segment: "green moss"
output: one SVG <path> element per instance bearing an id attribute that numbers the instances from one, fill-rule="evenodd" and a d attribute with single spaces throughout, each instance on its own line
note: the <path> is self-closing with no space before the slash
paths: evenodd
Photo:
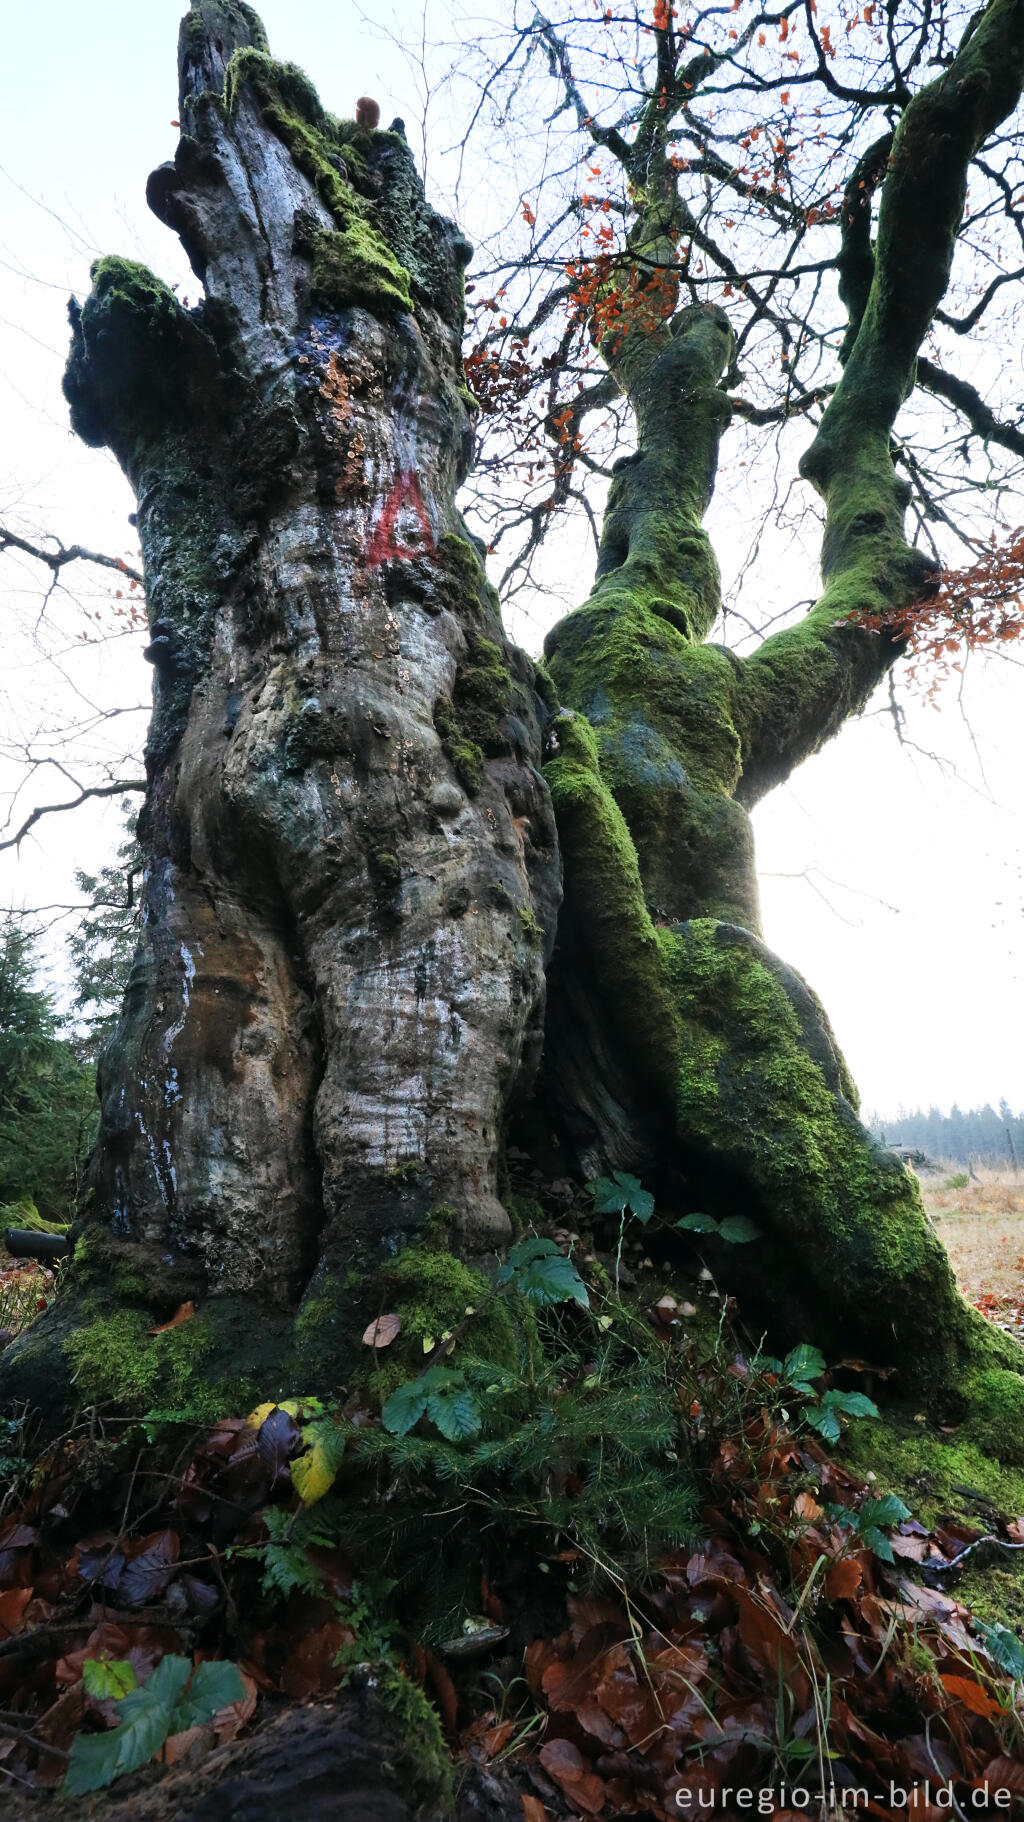
<path id="1" fill-rule="evenodd" d="M 609 996 L 622 1040 L 644 1076 L 653 1071 L 666 1086 L 673 1078 L 678 1057 L 680 1033 L 678 1014 L 666 974 L 662 945 L 647 908 L 636 851 L 622 813 L 602 775 L 597 737 L 584 716 L 562 713 L 553 725 L 559 753 L 544 768 L 557 819 L 567 875 L 580 916 L 585 949 Z"/>
<path id="2" fill-rule="evenodd" d="M 191 40 L 205 40 L 212 33 L 231 39 L 237 31 L 239 20 L 243 23 L 255 48 L 265 51 L 269 48 L 264 28 L 256 11 L 243 0 L 200 0 L 199 4 L 194 0 L 189 12 L 183 19 L 180 28 L 179 44 L 182 49 L 187 48 Z"/>
<path id="3" fill-rule="evenodd" d="M 438 540 L 438 555 L 460 593 L 469 598 L 488 590 L 493 595 L 482 559 L 468 538 L 451 532 L 444 532 Z"/>
<path id="4" fill-rule="evenodd" d="M 140 431 L 165 429 L 166 423 L 180 420 L 186 407 L 182 377 L 183 351 L 195 352 L 202 338 L 170 288 L 140 263 L 113 255 L 97 259 L 91 267 L 92 290 L 76 320 L 63 386 L 75 431 L 90 446 L 110 445 L 123 465 L 132 462 Z M 133 396 L 124 397 L 127 386 Z"/>
<path id="5" fill-rule="evenodd" d="M 452 717 L 460 739 L 484 754 L 496 755 L 510 751 L 510 741 L 501 726 L 502 719 L 510 710 L 513 691 L 505 655 L 496 642 L 479 634 L 470 633 L 466 657 L 458 667 L 451 703 Z"/>
<path id="6" fill-rule="evenodd" d="M 1024 1563 L 1019 1555 L 1006 1555 L 973 1564 L 970 1558 L 963 1577 L 949 1592 L 986 1623 L 1009 1627 L 1024 1636 Z"/>
<path id="7" fill-rule="evenodd" d="M 472 795 L 477 795 L 483 783 L 484 754 L 478 745 L 464 736 L 450 697 L 442 693 L 434 704 L 433 719 L 443 750 L 464 787 Z"/>
<path id="8" fill-rule="evenodd" d="M 513 1234 L 518 1237 L 531 1228 L 539 1230 L 543 1227 L 545 1220 L 543 1208 L 536 1197 L 515 1192 L 506 1192 L 503 1201 L 512 1226 Z"/>
<path id="9" fill-rule="evenodd" d="M 531 905 L 523 904 L 517 907 L 518 917 L 525 937 L 530 946 L 536 948 L 542 947 L 544 939 L 544 932 Z"/>
<path id="10" fill-rule="evenodd" d="M 382 909 L 392 905 L 401 885 L 402 875 L 401 863 L 395 854 L 386 850 L 379 850 L 372 853 L 369 858 L 369 869 L 375 893 Z"/>
<path id="11" fill-rule="evenodd" d="M 112 1281 L 120 1299 L 135 1303 L 143 1302 L 146 1298 L 148 1291 L 147 1281 L 140 1270 L 132 1264 L 120 1263 L 114 1269 Z"/>
<path id="12" fill-rule="evenodd" d="M 972 1441 L 1004 1463 L 1012 1463 L 1024 1466 L 1024 1379 L 1017 1372 L 1004 1370 L 1008 1363 L 999 1344 L 1006 1341 L 993 1327 L 985 1338 L 989 1342 L 993 1363 L 972 1373 L 966 1386 L 967 1406 L 965 1426 Z M 1024 1504 L 1019 1515 L 1024 1516 Z"/>
<path id="13" fill-rule="evenodd" d="M 401 1333 L 384 1358 L 378 1357 L 370 1365 L 374 1386 L 383 1398 L 396 1386 L 422 1371 L 427 1342 L 436 1347 L 446 1333 L 465 1325 L 458 1344 L 458 1354 L 510 1367 L 516 1360 L 516 1336 L 505 1298 L 493 1297 L 487 1277 L 429 1240 L 405 1248 L 386 1268 L 387 1304 L 401 1318 Z M 475 1313 L 466 1321 L 469 1308 Z"/>
<path id="14" fill-rule="evenodd" d="M 34 1232 L 61 1235 L 68 1233 L 69 1223 L 49 1220 L 41 1215 L 32 1196 L 26 1194 L 11 1202 L 0 1206 L 0 1229 L 12 1227 Z"/>
<path id="15" fill-rule="evenodd" d="M 390 1181 L 397 1184 L 411 1185 L 417 1182 L 423 1172 L 423 1165 L 419 1159 L 409 1159 L 391 1169 L 388 1173 Z"/>
<path id="16" fill-rule="evenodd" d="M 299 1346 L 315 1337 L 337 1317 L 339 1304 L 337 1280 L 327 1275 L 318 1287 L 317 1293 L 303 1303 L 294 1321 L 294 1335 Z"/>
<path id="17" fill-rule="evenodd" d="M 457 1229 L 459 1221 L 458 1211 L 450 1203 L 440 1202 L 429 1207 L 423 1222 L 422 1229 L 424 1240 L 432 1243 L 443 1250 L 447 1250 L 450 1239 Z"/>
<path id="18" fill-rule="evenodd" d="M 534 661 L 534 675 L 537 692 L 545 706 L 552 714 L 556 713 L 561 705 L 558 690 L 545 660 L 542 658 Z"/>
<path id="19" fill-rule="evenodd" d="M 512 744 L 501 723 L 513 705 L 513 687 L 505 655 L 499 644 L 477 632 L 468 635 L 467 652 L 458 669 L 452 696 L 439 695 L 434 708 L 434 722 L 444 750 L 465 788 L 474 795 L 481 789 L 485 756 L 510 752 Z M 479 586 L 480 566 L 474 557 L 472 568 Z M 469 566 L 464 556 L 458 557 L 458 565 L 465 573 Z M 468 551 L 462 540 L 453 541 Z"/>
<path id="20" fill-rule="evenodd" d="M 1024 1469 L 1002 1465 L 989 1453 L 983 1440 L 959 1430 L 951 1436 L 938 1432 L 930 1425 L 892 1414 L 880 1421 L 862 1420 L 851 1425 L 845 1439 L 844 1452 L 858 1474 L 875 1473 L 874 1492 L 897 1492 L 920 1521 L 929 1526 L 944 1518 L 968 1521 L 986 1527 L 986 1511 L 995 1511 L 1005 1517 L 1024 1516 Z"/>
<path id="21" fill-rule="evenodd" d="M 99 1402 L 114 1401 L 124 1405 L 194 1406 L 200 1399 L 213 1417 L 219 1407 L 219 1388 L 205 1386 L 200 1368 L 210 1350 L 211 1338 L 201 1315 L 161 1335 L 151 1336 L 146 1332 L 152 1320 L 138 1310 L 117 1309 L 94 1317 L 68 1337 L 64 1345 L 76 1389 L 83 1399 Z"/>
<path id="22" fill-rule="evenodd" d="M 596 735 L 602 774 L 625 817 L 637 851 L 647 899 L 665 919 L 713 914 L 757 930 L 759 915 L 752 836 L 746 814 L 733 797 L 741 775 L 741 736 L 737 721 L 739 667 L 736 660 L 718 647 L 697 646 L 662 614 L 648 590 L 613 596 L 599 588 L 589 604 L 563 622 L 545 644 L 554 687 L 562 702 L 585 714 Z"/>
<path id="23" fill-rule="evenodd" d="M 343 151 L 347 141 L 338 124 L 324 110 L 312 83 L 296 65 L 275 62 L 264 50 L 245 48 L 235 52 L 226 70 L 224 100 L 229 114 L 235 110 L 243 87 L 255 96 L 264 120 L 288 149 L 296 165 L 309 180 L 337 223 L 336 230 L 317 230 L 303 238 L 301 222 L 296 240 L 311 262 L 310 290 L 313 301 L 333 309 L 357 302 L 372 308 L 411 309 L 409 274 L 372 218 L 371 204 L 352 185 Z"/>
<path id="24" fill-rule="evenodd" d="M 452 1798 L 452 1760 L 444 1739 L 439 1714 L 421 1687 L 400 1669 L 390 1664 L 384 1668 L 380 1690 L 381 1701 L 398 1723 L 400 1740 L 408 1747 L 414 1742 L 423 1778 L 429 1786 L 432 1808 L 437 1803 L 447 1810 Z"/>
<path id="25" fill-rule="evenodd" d="M 345 230 L 317 232 L 313 242 L 310 294 L 315 304 L 328 308 L 340 309 L 351 303 L 363 303 L 371 307 L 386 304 L 407 310 L 411 308 L 408 273 L 397 262 L 383 238 L 366 220 L 354 216 Z"/>
<path id="26" fill-rule="evenodd" d="M 725 1171 L 733 1170 L 757 1192 L 767 1220 L 799 1258 L 806 1284 L 815 1286 L 823 1308 L 834 1315 L 847 1352 L 856 1334 L 866 1355 L 882 1364 L 892 1358 L 894 1332 L 900 1339 L 902 1385 L 922 1382 L 933 1402 L 945 1398 L 950 1412 L 963 1407 L 964 1360 L 1009 1366 L 1014 1353 L 958 1294 L 947 1256 L 924 1214 L 916 1178 L 863 1131 L 843 1093 L 841 1075 L 818 1022 L 818 1007 L 799 978 L 746 932 L 708 920 L 695 920 L 663 936 L 681 1019 L 680 1069 L 677 1081 L 677 1129 Z M 996 1373 L 1003 1398 L 1024 1411 L 1024 1385 Z M 1003 1413 L 991 1426 L 1006 1436 L 1010 1417 Z M 968 1393 L 971 1405 L 980 1409 L 981 1397 Z"/>

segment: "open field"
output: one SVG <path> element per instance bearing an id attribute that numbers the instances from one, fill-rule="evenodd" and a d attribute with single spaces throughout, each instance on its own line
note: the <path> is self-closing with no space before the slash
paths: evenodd
<path id="1" fill-rule="evenodd" d="M 1024 1176 L 977 1167 L 978 1181 L 970 1180 L 966 1186 L 949 1187 L 950 1179 L 965 1175 L 961 1166 L 953 1164 L 939 1173 L 921 1176 L 922 1195 L 928 1213 L 949 1252 L 965 1295 L 999 1322 L 1024 1337 Z"/>

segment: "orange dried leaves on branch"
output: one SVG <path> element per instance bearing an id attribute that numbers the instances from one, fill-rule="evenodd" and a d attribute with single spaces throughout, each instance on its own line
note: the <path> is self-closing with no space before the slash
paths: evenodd
<path id="1" fill-rule="evenodd" d="M 994 544 L 971 566 L 946 573 L 937 592 L 890 616 L 861 616 L 858 623 L 907 642 L 906 675 L 932 700 L 953 672 L 959 672 L 970 653 L 1011 643 L 1024 636 L 1024 527 L 1018 527 L 1003 545 Z"/>

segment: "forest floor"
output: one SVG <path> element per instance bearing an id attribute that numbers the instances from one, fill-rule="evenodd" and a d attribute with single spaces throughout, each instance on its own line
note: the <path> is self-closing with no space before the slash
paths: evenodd
<path id="1" fill-rule="evenodd" d="M 928 1174 L 920 1179 L 925 1207 L 951 1257 L 959 1282 L 970 1301 L 1003 1326 L 1024 1340 L 1024 1176 L 980 1168 L 974 1181 L 955 1163 L 942 1173 Z"/>
<path id="2" fill-rule="evenodd" d="M 527 1416 L 490 1418 L 494 1431 L 458 1442 L 425 1415 L 411 1430 L 388 1429 L 369 1391 L 339 1407 L 264 1404 L 214 1422 L 91 1408 L 43 1447 L 17 1419 L 0 1431 L 0 1822 L 42 1822 L 47 1813 L 104 1822 L 738 1822 L 741 1810 L 774 1815 L 778 1822 L 834 1812 L 853 1790 L 880 1822 L 1024 1811 L 1024 1479 L 910 1414 L 898 1423 L 857 1415 L 872 1410 L 854 1364 L 840 1386 L 815 1348 L 802 1343 L 782 1362 L 751 1354 L 710 1273 L 665 1277 L 630 1239 L 620 1267 L 629 1297 L 610 1288 L 618 1264 L 578 1219 L 583 1237 L 574 1253 L 586 1277 L 586 1307 L 566 1295 L 521 1330 L 532 1342 Z M 1004 1326 L 1024 1332 L 1024 1181 L 982 1172 L 981 1181 L 951 1184 L 952 1169 L 921 1185 L 966 1294 Z M 0 1258 L 0 1321 L 16 1330 L 54 1295 L 50 1272 Z M 568 1226 L 550 1223 L 559 1265 L 562 1246 L 580 1240 Z"/>

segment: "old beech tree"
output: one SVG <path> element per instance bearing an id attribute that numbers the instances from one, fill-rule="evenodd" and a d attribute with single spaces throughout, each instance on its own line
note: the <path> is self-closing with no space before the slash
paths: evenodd
<path id="1" fill-rule="evenodd" d="M 858 711 L 902 650 L 900 638 L 859 624 L 865 614 L 891 620 L 937 587 L 935 560 L 907 541 L 908 484 L 892 459 L 892 431 L 947 285 L 972 162 L 1014 114 L 1024 79 L 1024 0 L 992 0 L 887 98 L 887 134 L 849 162 L 847 200 L 832 229 L 849 331 L 825 410 L 809 423 L 800 472 L 825 504 L 821 594 L 810 613 L 742 658 L 707 640 L 720 605 L 717 563 L 702 526 L 729 417 L 730 315 L 680 291 L 680 243 L 693 229 L 694 181 L 670 145 L 703 59 L 663 5 L 653 18 L 657 82 L 626 128 L 601 140 L 628 179 L 624 255 L 601 269 L 589 317 L 606 388 L 629 405 L 636 448 L 615 470 L 591 592 L 548 636 L 545 669 L 512 646 L 455 497 L 473 459 L 476 402 L 462 371 L 466 239 L 428 206 L 404 133 L 334 119 L 300 70 L 274 62 L 257 16 L 238 0 L 197 0 L 180 28 L 180 147 L 149 179 L 150 206 L 180 237 L 205 294 L 193 310 L 139 265 L 103 258 L 74 324 L 65 388 L 77 434 L 114 452 L 137 494 L 155 681 L 141 836 L 147 858 L 144 931 L 119 1031 L 101 1063 L 102 1128 L 81 1215 L 78 1259 L 59 1309 L 5 1356 L 9 1386 L 90 1362 L 90 1335 L 138 1334 L 191 1298 L 190 1342 L 211 1381 L 247 1374 L 265 1395 L 343 1385 L 367 1322 L 390 1306 L 389 1269 L 412 1246 L 492 1267 L 509 1237 L 507 1144 L 561 1175 L 633 1171 L 673 1217 L 696 1209 L 753 1214 L 763 1237 L 722 1259 L 723 1279 L 768 1330 L 897 1370 L 892 1382 L 937 1413 L 966 1418 L 995 1451 L 1024 1460 L 1024 1355 L 964 1303 L 908 1173 L 858 1122 L 856 1092 L 814 992 L 761 942 L 749 809 Z M 745 36 L 799 12 L 803 2 L 744 24 Z"/>

